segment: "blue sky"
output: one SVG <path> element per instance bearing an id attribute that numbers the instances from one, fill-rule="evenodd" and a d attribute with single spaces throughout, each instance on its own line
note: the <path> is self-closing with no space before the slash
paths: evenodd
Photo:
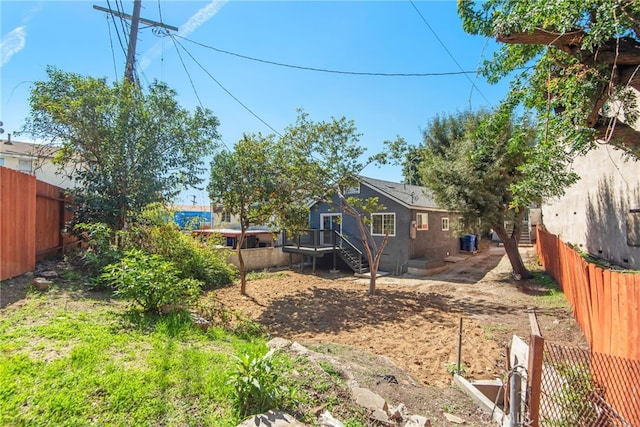
<path id="1" fill-rule="evenodd" d="M 179 42 L 188 52 L 176 47 L 170 37 L 157 37 L 149 27 L 140 30 L 137 51 L 138 72 L 143 86 L 157 78 L 177 90 L 180 104 L 193 109 L 200 102 L 219 116 L 222 140 L 230 147 L 246 132 L 273 132 L 263 121 L 279 132 L 295 121 L 297 108 L 302 107 L 316 120 L 328 120 L 331 116 L 353 118 L 362 136 L 360 142 L 371 156 L 383 149 L 382 142 L 400 135 L 413 144 L 421 140 L 421 131 L 436 114 L 496 105 L 508 90 L 507 82 L 490 86 L 482 77 L 471 74 L 454 74 L 443 76 L 397 77 L 365 76 L 308 71 L 272 65 L 214 51 L 178 37 Z M 496 48 L 496 42 L 464 34 L 454 1 L 336 1 L 187 1 L 143 0 L 141 17 L 179 27 L 178 35 L 201 44 L 258 59 L 312 68 L 373 73 L 456 73 L 476 70 L 483 59 L 489 59 Z M 123 76 L 126 44 L 122 23 L 116 19 L 120 41 L 110 15 L 93 9 L 93 4 L 114 9 L 118 6 L 131 14 L 133 1 L 44 1 L 38 2 L 1 0 L 0 5 L 1 62 L 0 120 L 4 122 L 5 133 L 18 131 L 28 113 L 28 96 L 32 82 L 46 78 L 45 67 L 50 64 L 66 71 L 115 80 Z M 402 180 L 400 168 L 368 166 L 364 175 L 395 181 Z M 183 202 L 195 195 L 198 203 L 206 201 L 204 192 L 189 190 L 182 195 Z"/>

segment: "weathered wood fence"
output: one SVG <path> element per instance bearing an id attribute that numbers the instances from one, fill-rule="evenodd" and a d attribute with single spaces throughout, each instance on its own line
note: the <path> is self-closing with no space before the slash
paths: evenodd
<path id="1" fill-rule="evenodd" d="M 640 286 L 640 274 L 624 273 L 601 268 L 585 260 L 582 256 L 562 242 L 558 237 L 538 229 L 537 252 L 545 269 L 560 285 L 573 309 L 575 317 L 584 333 L 592 351 L 640 361 Z"/>
<path id="2" fill-rule="evenodd" d="M 68 203 L 61 188 L 37 180 L 34 176 L 0 166 L 0 280 L 5 280 L 34 270 L 36 261 L 59 253 L 69 246 L 75 244 L 75 239 L 62 233 L 66 221 L 72 216 L 65 208 Z"/>
<path id="3" fill-rule="evenodd" d="M 538 228 L 536 248 L 545 270 L 559 283 L 590 346 L 591 356 L 591 374 L 602 391 L 603 396 L 614 411 L 622 417 L 631 425 L 640 425 L 640 390 L 638 382 L 638 371 L 640 367 L 640 289 L 640 274 L 619 272 L 601 268 L 594 264 L 588 262 L 578 253 L 569 247 L 556 236 Z"/>

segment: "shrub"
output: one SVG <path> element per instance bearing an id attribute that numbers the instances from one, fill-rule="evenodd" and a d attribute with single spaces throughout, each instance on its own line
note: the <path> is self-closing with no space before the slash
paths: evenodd
<path id="1" fill-rule="evenodd" d="M 245 354 L 237 359 L 235 371 L 231 373 L 229 384 L 233 386 L 232 397 L 233 405 L 238 415 L 243 416 L 258 414 L 277 407 L 280 399 L 285 396 L 282 389 L 278 386 L 279 376 L 275 369 L 269 354 L 260 357 Z"/>
<path id="2" fill-rule="evenodd" d="M 91 277 L 97 277 L 105 266 L 117 262 L 122 256 L 122 252 L 116 243 L 118 237 L 108 225 L 103 223 L 78 223 L 73 228 L 73 233 L 80 237 L 84 243 L 84 248 L 76 251 L 72 252 L 68 259 L 71 264 L 82 271 L 87 275 Z"/>
<path id="3" fill-rule="evenodd" d="M 226 307 L 217 297 L 214 292 L 209 292 L 206 296 L 200 298 L 195 308 L 198 314 L 212 324 L 236 335 L 248 341 L 251 341 L 256 338 L 262 338 L 266 336 L 267 332 L 264 326 L 252 320 L 241 312 L 237 311 L 233 311 Z"/>
<path id="4" fill-rule="evenodd" d="M 138 303 L 146 311 L 159 311 L 160 307 L 166 305 L 190 304 L 195 301 L 199 294 L 201 283 L 194 279 L 180 279 L 180 272 L 173 263 L 156 254 L 149 254 L 137 249 L 130 249 L 124 253 L 124 257 L 118 262 L 105 267 L 101 278 L 112 285 L 115 289 L 115 294 L 127 299 L 131 299 Z"/>
<path id="5" fill-rule="evenodd" d="M 191 277 L 204 282 L 207 287 L 215 287 L 231 283 L 235 277 L 236 272 L 233 266 L 226 261 L 229 251 L 214 249 L 182 232 L 173 224 L 167 224 L 160 225 L 154 225 L 146 227 L 146 235 L 141 243 L 141 247 L 151 253 L 159 254 L 181 267 L 181 277 Z"/>

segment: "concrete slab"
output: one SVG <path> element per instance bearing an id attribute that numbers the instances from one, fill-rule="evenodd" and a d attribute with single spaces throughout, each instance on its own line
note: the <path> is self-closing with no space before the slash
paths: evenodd
<path id="1" fill-rule="evenodd" d="M 452 263 L 455 263 L 463 261 L 467 259 L 469 257 L 467 256 L 449 256 L 443 259 L 444 262 Z"/>

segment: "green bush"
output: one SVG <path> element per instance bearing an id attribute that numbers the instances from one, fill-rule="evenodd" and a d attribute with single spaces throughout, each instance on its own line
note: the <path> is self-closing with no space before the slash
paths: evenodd
<path id="1" fill-rule="evenodd" d="M 130 249 L 124 253 L 124 257 L 118 262 L 104 267 L 101 279 L 115 287 L 115 294 L 127 299 L 131 299 L 138 303 L 146 311 L 159 311 L 163 305 L 184 305 L 193 303 L 199 295 L 201 283 L 193 278 L 180 279 L 180 272 L 173 263 L 166 260 L 161 256 L 156 254 L 148 254 L 138 249 Z"/>
<path id="2" fill-rule="evenodd" d="M 141 243 L 142 248 L 151 253 L 159 254 L 180 266 L 181 277 L 191 277 L 204 282 L 206 286 L 210 288 L 231 283 L 236 275 L 235 268 L 225 260 L 229 254 L 227 250 L 215 249 L 195 239 L 191 236 L 182 232 L 175 225 L 166 223 L 162 225 L 154 225 L 146 227 L 146 234 Z"/>
<path id="3" fill-rule="evenodd" d="M 71 256 L 70 261 L 73 265 L 80 268 L 89 276 L 96 276 L 100 274 L 105 266 L 117 262 L 122 256 L 122 252 L 116 243 L 118 237 L 108 225 L 103 223 L 82 223 L 74 225 L 73 230 L 74 234 L 78 235 L 85 243 L 85 248 L 74 252 Z"/>
<path id="4" fill-rule="evenodd" d="M 233 405 L 235 410 L 239 416 L 246 416 L 258 414 L 277 407 L 280 399 L 285 396 L 282 389 L 278 384 L 279 378 L 271 359 L 268 354 L 262 357 L 245 354 L 237 359 L 237 363 L 235 369 L 231 374 L 229 384 L 233 387 L 232 396 Z"/>

